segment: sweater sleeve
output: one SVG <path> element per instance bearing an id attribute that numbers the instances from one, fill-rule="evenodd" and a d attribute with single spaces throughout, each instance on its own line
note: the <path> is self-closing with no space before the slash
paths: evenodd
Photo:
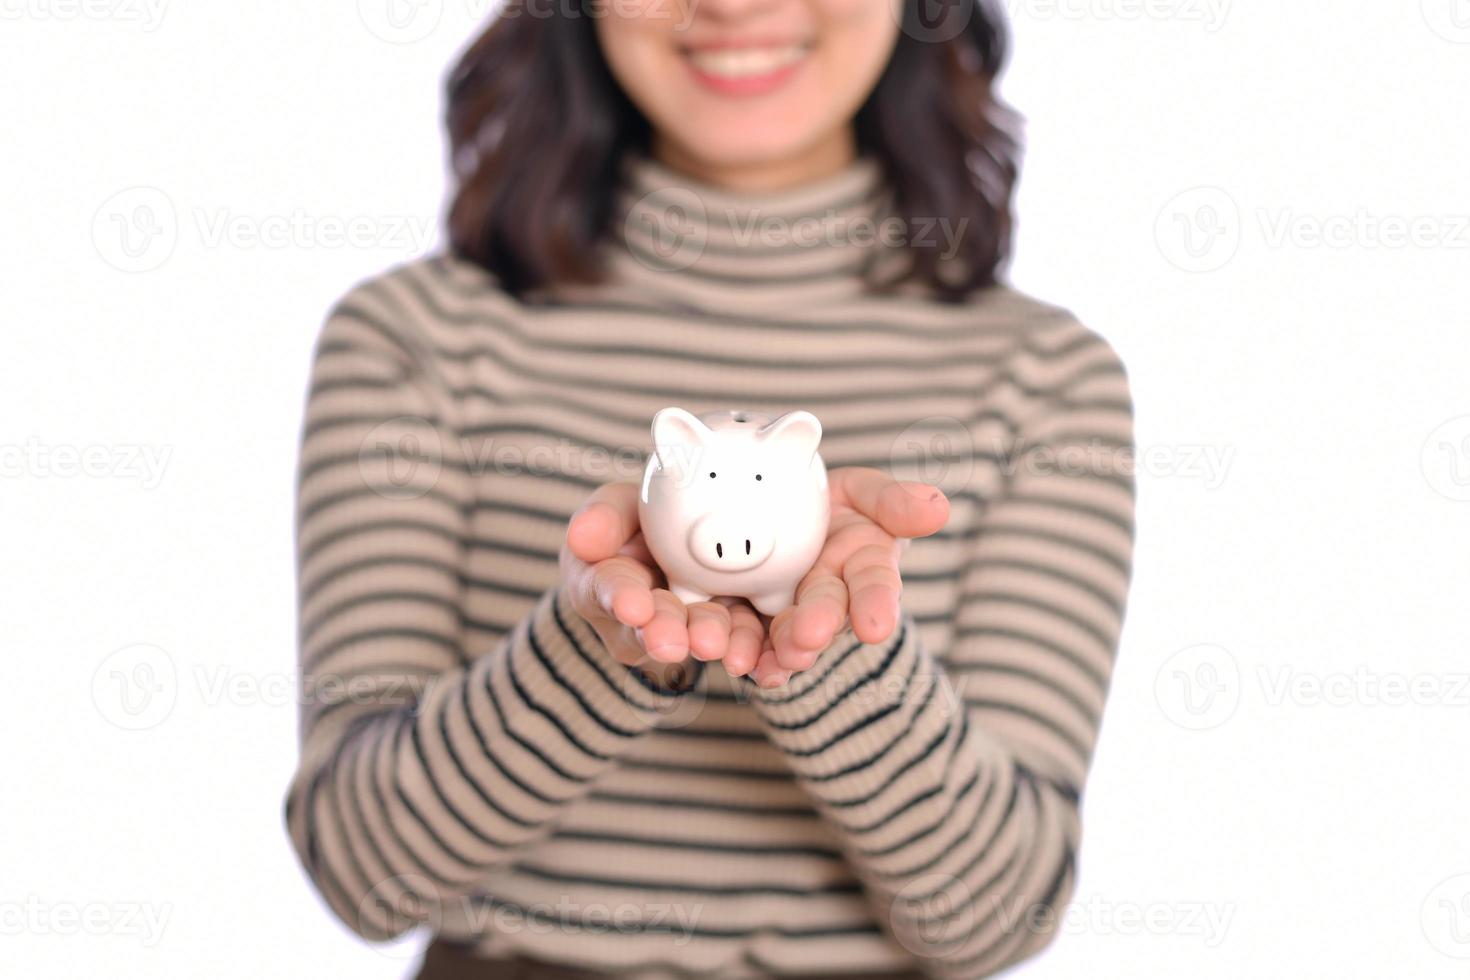
<path id="1" fill-rule="evenodd" d="M 290 839 L 311 880 L 336 915 L 352 930 L 369 939 L 392 939 L 472 890 L 485 874 L 548 832 L 558 815 L 642 736 L 675 710 L 703 675 L 693 671 L 680 690 L 666 689 L 615 660 L 554 584 L 541 593 L 526 616 L 491 649 L 466 649 L 463 554 L 474 477 L 456 431 L 453 398 L 423 370 L 415 338 L 399 335 L 367 286 L 358 288 L 332 310 L 317 339 L 297 467 L 296 516 L 300 697 L 299 761 L 284 804 Z"/>
<path id="2" fill-rule="evenodd" d="M 884 644 L 861 644 L 849 627 L 808 671 L 781 688 L 751 694 L 764 726 L 839 837 L 881 924 L 935 977 L 984 977 L 1033 954 L 1049 941 L 1075 885 L 1080 795 L 1093 751 L 1124 614 L 1133 540 L 1132 411 L 1125 370 L 1106 343 L 1090 334 L 1064 343 L 1065 356 L 1015 380 L 1026 396 L 1006 457 L 1003 490 L 987 502 L 967 542 L 956 626 L 943 650 L 927 648 L 907 607 L 894 634 Z"/>

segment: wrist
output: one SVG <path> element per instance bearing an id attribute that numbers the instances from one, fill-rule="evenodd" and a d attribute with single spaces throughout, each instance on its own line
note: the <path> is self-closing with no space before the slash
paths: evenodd
<path id="1" fill-rule="evenodd" d="M 916 625 L 904 615 L 888 637 L 876 643 L 866 643 L 857 636 L 849 622 L 820 653 L 811 667 L 793 675 L 785 685 L 769 689 L 756 687 L 752 701 L 763 716 L 778 724 L 796 723 L 824 713 L 839 702 L 849 702 L 856 707 L 891 696 L 896 674 L 900 677 L 910 667 L 914 645 L 910 633 Z M 910 647 L 909 656 L 904 655 L 904 647 Z"/>
<path id="2" fill-rule="evenodd" d="M 632 638 L 632 630 L 613 620 L 593 619 L 577 613 L 580 621 L 593 636 L 608 660 L 616 664 L 615 670 L 620 676 L 625 673 L 635 678 L 653 693 L 670 696 L 686 693 L 691 690 L 701 675 L 704 664 L 687 655 L 682 660 L 673 662 L 656 660 L 644 650 L 638 640 Z"/>
<path id="3" fill-rule="evenodd" d="M 698 689 L 704 663 L 692 659 L 672 664 L 657 662 L 646 656 L 631 666 L 615 656 L 593 623 L 576 610 L 559 588 L 551 605 L 562 626 L 574 640 L 576 646 L 607 683 L 605 687 L 625 705 L 625 709 L 651 725 L 667 724 L 683 709 L 689 694 Z"/>

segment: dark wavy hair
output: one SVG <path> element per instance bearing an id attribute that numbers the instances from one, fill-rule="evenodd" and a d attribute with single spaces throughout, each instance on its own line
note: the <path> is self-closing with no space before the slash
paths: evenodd
<path id="1" fill-rule="evenodd" d="M 504 10 L 464 52 L 445 82 L 454 182 L 447 218 L 450 245 L 455 254 L 490 271 L 513 294 L 560 281 L 595 282 L 600 276 L 595 249 L 609 232 L 624 154 L 649 151 L 650 125 L 616 83 L 601 53 L 590 9 L 539 0 L 508 0 Z M 898 217 L 910 221 L 947 219 L 963 231 L 955 263 L 942 269 L 938 249 L 912 246 L 901 278 L 928 284 L 942 297 L 956 298 L 997 281 L 1008 258 L 1012 239 L 1012 203 L 1020 156 L 1019 117 L 999 99 L 994 88 L 1007 54 L 1007 30 L 1001 14 L 986 0 L 905 0 L 903 29 L 887 67 L 854 120 L 858 149 L 879 161 Z M 937 20 L 925 15 L 938 7 L 943 11 Z"/>

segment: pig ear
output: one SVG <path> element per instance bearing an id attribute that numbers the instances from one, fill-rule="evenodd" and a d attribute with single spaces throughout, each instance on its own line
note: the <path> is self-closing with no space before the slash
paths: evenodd
<path id="1" fill-rule="evenodd" d="M 809 459 L 816 453 L 822 434 L 822 427 L 816 416 L 809 412 L 798 410 L 783 415 L 764 426 L 757 433 L 757 438 L 766 444 L 797 452 L 803 460 Z"/>
<path id="2" fill-rule="evenodd" d="M 702 448 L 705 438 L 711 431 L 700 419 L 682 408 L 669 407 L 656 412 L 652 424 L 652 434 L 655 452 L 662 467 L 669 467 L 688 462 L 690 454 Z"/>

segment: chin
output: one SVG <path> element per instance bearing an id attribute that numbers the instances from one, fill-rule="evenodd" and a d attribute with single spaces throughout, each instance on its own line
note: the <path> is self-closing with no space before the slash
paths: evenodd
<path id="1" fill-rule="evenodd" d="M 794 99 L 783 105 L 747 106 L 711 105 L 700 98 L 685 103 L 688 110 L 675 115 L 683 125 L 673 125 L 666 129 L 686 155 L 707 168 L 720 169 L 768 166 L 799 159 L 820 143 L 831 122 L 821 114 L 803 110 L 803 106 Z"/>
<path id="2" fill-rule="evenodd" d="M 683 143 L 686 153 L 705 167 L 714 170 L 723 170 L 733 168 L 757 168 L 781 163 L 798 157 L 814 141 L 804 136 L 775 132 L 769 128 L 757 124 L 746 128 L 722 130 L 690 135 Z"/>

